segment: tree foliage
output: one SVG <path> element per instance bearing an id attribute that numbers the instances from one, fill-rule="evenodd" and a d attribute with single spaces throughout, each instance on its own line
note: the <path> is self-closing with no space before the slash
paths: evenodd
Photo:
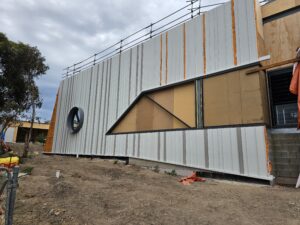
<path id="1" fill-rule="evenodd" d="M 0 33 L 0 124 L 2 124 L 2 131 L 25 112 L 26 112 L 35 104 L 36 107 L 41 107 L 42 102 L 39 96 L 39 90 L 36 85 L 35 80 L 48 71 L 48 67 L 45 63 L 45 59 L 41 54 L 37 47 L 32 47 L 21 42 L 16 43 L 8 39 L 4 33 Z"/>

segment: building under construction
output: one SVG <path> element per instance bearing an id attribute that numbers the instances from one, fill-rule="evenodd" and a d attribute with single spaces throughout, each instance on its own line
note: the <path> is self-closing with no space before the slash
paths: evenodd
<path id="1" fill-rule="evenodd" d="M 191 11 L 187 13 L 186 7 L 170 15 L 123 39 L 118 43 L 68 68 L 60 85 L 44 152 L 57 154 L 74 155 L 126 157 L 176 165 L 209 171 L 242 176 L 270 181 L 275 178 L 294 183 L 300 172 L 300 136 L 296 129 L 297 123 L 297 96 L 289 93 L 289 86 L 296 55 L 296 50 L 300 45 L 300 0 L 280 0 L 260 2 L 256 0 L 231 0 L 215 5 L 203 6 L 196 0 L 187 6 Z"/>

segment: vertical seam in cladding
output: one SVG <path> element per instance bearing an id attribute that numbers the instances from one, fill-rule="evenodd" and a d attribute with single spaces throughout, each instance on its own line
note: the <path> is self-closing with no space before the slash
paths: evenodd
<path id="1" fill-rule="evenodd" d="M 183 137 L 182 135 L 183 139 L 183 153 L 182 151 L 183 155 L 183 165 L 186 165 L 186 131 L 183 131 L 182 133 Z"/>
<path id="2" fill-rule="evenodd" d="M 71 94 L 70 101 L 70 105 L 69 103 L 70 107 L 70 109 L 73 105 L 72 102 L 73 104 L 74 92 L 74 77 L 72 77 L 71 79 L 72 83 L 71 81 L 72 85 Z M 69 149 L 71 149 L 72 149 L 73 152 L 73 150 L 72 147 L 70 148 L 70 144 L 69 141 L 67 143 L 68 150 Z M 68 139 L 69 140 L 69 134 L 68 134 L 67 138 L 68 137 L 67 141 Z M 70 150 L 69 151 L 70 153 Z"/>
<path id="3" fill-rule="evenodd" d="M 252 48 L 248 45 L 250 44 L 249 35 L 248 35 L 246 36 L 248 40 L 247 39 L 248 47 L 248 57 L 249 57 L 247 61 L 249 61 L 251 58 L 251 53 L 250 48 Z M 249 34 L 249 24 L 247 20 L 246 24 L 247 28 L 247 33 Z M 248 13 L 247 6 L 246 4 L 246 11 L 245 9 L 246 13 L 246 18 L 250 18 L 247 16 L 249 16 Z"/>
<path id="4" fill-rule="evenodd" d="M 102 101 L 102 94 L 104 79 L 103 81 L 104 73 L 104 69 L 105 65 L 103 61 L 102 64 L 102 70 L 101 75 L 100 77 L 99 73 L 97 74 L 98 76 L 97 84 L 99 81 L 101 76 L 102 79 L 101 80 L 101 88 L 99 92 L 100 94 L 98 101 L 99 103 L 99 111 L 98 120 L 98 124 L 97 128 L 98 127 L 96 135 L 97 135 L 96 148 L 96 152 L 98 152 L 98 151 L 97 147 L 98 149 L 99 140 L 99 136 L 100 132 L 99 134 L 100 126 L 103 124 L 99 122 L 102 120 L 100 118 L 102 109 L 102 105 L 103 105 L 101 101 Z M 102 147 L 103 131 L 101 134 L 101 139 L 100 144 L 101 142 L 100 150 L 100 154 L 102 154 Z M 107 80 L 106 78 L 105 80 Z M 97 99 L 96 100 L 97 102 Z M 96 106 L 95 107 L 96 109 Z"/>
<path id="5" fill-rule="evenodd" d="M 166 59 L 166 63 L 165 74 L 165 84 L 167 84 L 168 78 L 168 32 L 166 32 L 166 54 L 165 52 L 166 56 L 165 55 Z"/>
<path id="6" fill-rule="evenodd" d="M 205 168 L 209 168 L 209 154 L 208 139 L 208 131 L 206 128 L 204 131 L 204 142 L 205 158 Z"/>
<path id="7" fill-rule="evenodd" d="M 206 19 L 205 14 L 203 14 L 202 21 L 202 25 L 203 33 L 202 31 L 203 37 L 203 44 L 202 42 L 203 46 L 203 73 L 205 76 L 206 72 Z"/>
<path id="8" fill-rule="evenodd" d="M 186 25 L 184 22 L 183 27 L 183 43 L 184 41 L 183 46 L 183 50 L 184 58 L 183 56 L 184 60 L 183 59 L 184 63 L 183 61 L 184 64 L 184 80 L 186 80 L 186 74 L 187 76 L 186 71 L 187 71 L 186 64 Z"/>
<path id="9" fill-rule="evenodd" d="M 239 166 L 239 170 L 241 174 L 244 174 L 245 171 L 244 168 L 243 151 L 242 138 L 241 132 L 241 128 L 239 126 L 237 129 L 236 127 L 237 141 L 238 152 Z"/>
<path id="10" fill-rule="evenodd" d="M 139 69 L 138 71 L 139 66 L 138 68 L 139 62 L 139 44 L 137 47 L 137 52 L 136 67 L 136 81 L 135 85 L 136 83 L 135 88 L 135 97 L 137 96 L 138 86 L 138 73 Z M 136 135 L 134 135 L 134 139 L 133 144 L 134 144 L 133 149 L 133 156 L 135 156 L 136 143 L 135 140 L 136 139 Z"/>
<path id="11" fill-rule="evenodd" d="M 163 159 L 166 163 L 167 159 L 166 148 L 167 148 L 166 143 L 166 132 L 162 133 L 164 134 L 163 139 L 164 137 L 164 153 L 163 157 L 165 157 Z"/>
<path id="12" fill-rule="evenodd" d="M 128 152 L 128 134 L 126 134 L 126 141 L 125 152 L 125 156 L 127 156 Z"/>
<path id="13" fill-rule="evenodd" d="M 69 100 L 70 92 L 70 85 L 71 87 L 70 82 L 71 84 L 70 79 L 69 77 L 67 84 L 67 97 L 65 105 L 65 111 L 67 115 L 68 113 Z M 66 153 L 66 137 L 68 130 L 66 129 L 64 129 L 63 136 L 63 148 L 62 146 L 64 153 Z"/>
<path id="14" fill-rule="evenodd" d="M 106 139 L 106 138 L 104 130 L 106 108 L 107 97 L 108 79 L 108 68 L 109 60 L 105 62 L 103 62 L 103 67 L 104 67 L 106 63 L 106 72 L 105 77 L 106 75 L 105 81 L 104 98 L 103 97 L 104 104 L 102 104 L 100 104 L 100 107 L 102 107 L 102 105 L 103 105 L 103 108 L 102 113 L 103 111 L 102 122 L 101 138 L 100 147 L 100 154 L 104 154 L 104 151 L 103 140 Z M 100 109 L 99 117 L 100 119 L 101 113 L 101 108 Z M 104 77 L 104 72 L 103 75 Z M 100 100 L 101 102 L 101 99 Z"/>
<path id="15" fill-rule="evenodd" d="M 269 144 L 268 135 L 266 127 L 264 127 L 264 134 L 265 142 L 266 154 L 266 158 L 267 172 L 270 174 L 272 171 L 272 167 L 271 163 L 269 159 L 269 150 L 270 152 Z"/>
<path id="16" fill-rule="evenodd" d="M 89 93 L 88 98 L 87 109 L 89 112 L 90 102 L 91 94 L 92 78 L 94 67 L 91 68 L 91 69 L 89 88 Z M 84 144 L 84 152 L 86 152 L 87 151 L 86 146 L 87 139 L 87 135 L 85 135 Z M 88 120 L 89 121 L 87 117 L 86 121 L 86 125 L 85 134 L 87 134 L 89 122 L 88 124 Z"/>
<path id="17" fill-rule="evenodd" d="M 143 58 L 144 44 L 142 44 L 141 47 L 141 65 L 140 80 L 140 92 L 142 91 L 142 87 L 143 75 Z M 141 136 L 142 135 L 138 134 L 138 150 L 137 148 L 138 157 L 140 157 L 140 148 Z"/>
<path id="18" fill-rule="evenodd" d="M 137 153 L 137 157 L 140 157 L 140 140 L 141 138 L 139 133 L 138 135 L 138 146 Z"/>
<path id="19" fill-rule="evenodd" d="M 144 44 L 142 44 L 141 47 L 141 70 L 140 75 L 141 73 L 140 77 L 141 75 L 140 80 L 140 93 L 143 89 L 143 86 L 142 88 L 143 84 L 143 64 L 144 56 L 143 58 L 144 53 L 143 55 L 144 49 Z"/>
<path id="20" fill-rule="evenodd" d="M 103 130 L 103 134 L 105 134 L 105 130 L 107 129 L 108 122 L 109 106 L 110 89 L 111 79 L 111 71 L 112 59 L 110 59 L 109 62 L 109 71 L 108 75 L 109 73 L 108 78 L 109 78 L 108 83 L 109 81 L 108 85 L 108 89 L 107 102 L 106 114 L 105 129 Z M 104 141 L 104 147 L 103 152 L 104 150 L 104 156 L 106 152 L 106 146 L 107 138 L 105 138 Z"/>
<path id="21" fill-rule="evenodd" d="M 95 118 L 96 116 L 96 105 L 97 101 L 98 85 L 98 78 L 96 82 L 96 87 L 95 96 L 94 105 L 93 120 L 94 120 L 93 123 L 93 130 L 91 142 L 91 148 L 93 149 L 94 136 L 95 132 L 94 134 L 96 122 Z M 96 77 L 99 78 L 99 70 L 100 64 L 98 64 L 97 67 Z M 97 151 L 96 152 L 97 154 Z"/>
<path id="22" fill-rule="evenodd" d="M 127 106 L 131 105 L 130 104 L 131 92 L 131 85 L 132 69 L 132 49 L 130 49 L 130 58 L 129 73 L 129 77 L 128 81 L 129 79 L 128 92 L 128 101 Z M 129 155 L 128 154 L 128 134 L 126 134 L 126 143 L 125 156 Z"/>
<path id="23" fill-rule="evenodd" d="M 159 134 L 161 134 L 159 131 L 158 136 L 158 140 L 157 153 L 157 160 L 160 161 L 160 148 L 161 142 L 160 144 L 161 139 L 160 141 L 161 137 L 160 139 L 161 135 Z"/>
<path id="24" fill-rule="evenodd" d="M 256 0 L 253 0 L 254 8 L 255 23 L 256 31 L 256 45 L 257 51 L 259 54 L 258 38 L 259 40 L 258 31 L 258 21 L 256 9 Z"/>
<path id="25" fill-rule="evenodd" d="M 130 59 L 129 74 L 129 86 L 128 90 L 129 88 L 128 95 L 128 107 L 130 103 L 131 93 L 131 84 L 132 70 L 132 49 L 130 49 Z"/>
<path id="26" fill-rule="evenodd" d="M 234 65 L 237 65 L 237 49 L 236 34 L 235 17 L 235 11 L 234 6 L 235 8 L 235 4 L 234 0 L 231 0 L 231 9 L 232 25 L 232 38 L 234 58 Z"/>
<path id="27" fill-rule="evenodd" d="M 260 172 L 260 165 L 259 161 L 258 148 L 259 150 L 258 146 L 257 133 L 255 128 L 254 127 L 255 131 L 255 145 L 256 149 L 255 147 L 256 160 L 257 174 L 261 173 Z"/>
<path id="28" fill-rule="evenodd" d="M 136 134 L 133 134 L 133 150 L 132 155 L 134 158 L 135 154 L 135 145 L 136 147 L 135 142 L 136 138 Z"/>
<path id="29" fill-rule="evenodd" d="M 136 68 L 136 85 L 135 94 L 135 98 L 137 96 L 138 86 L 138 75 L 139 77 L 138 73 L 139 69 L 138 71 L 139 65 L 139 44 L 137 47 L 137 53 Z"/>
<path id="30" fill-rule="evenodd" d="M 116 111 L 116 121 L 118 117 L 119 105 L 119 100 L 120 90 L 119 92 L 120 86 L 120 81 L 121 65 L 121 52 L 119 55 L 118 75 L 117 84 L 117 95 L 116 108 L 117 106 Z M 113 151 L 113 155 L 115 155 L 116 149 L 116 136 L 114 136 Z"/>
<path id="31" fill-rule="evenodd" d="M 162 53 L 162 45 L 163 47 L 162 40 L 162 33 L 160 36 L 160 87 L 162 84 L 162 60 L 163 62 L 162 56 L 163 58 Z"/>

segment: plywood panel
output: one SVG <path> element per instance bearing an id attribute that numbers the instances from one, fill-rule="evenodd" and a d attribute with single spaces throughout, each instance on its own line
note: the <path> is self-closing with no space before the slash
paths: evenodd
<path id="1" fill-rule="evenodd" d="M 300 0 L 279 0 L 266 4 L 263 6 L 262 7 L 262 17 L 265 18 L 273 15 L 290 9 L 300 5 Z"/>
<path id="2" fill-rule="evenodd" d="M 174 89 L 174 109 L 173 113 L 182 120 L 186 123 L 192 127 L 196 127 L 196 119 L 195 115 L 196 107 L 195 109 L 196 104 L 195 97 L 195 85 L 194 83 L 190 83 L 190 84 L 179 86 L 175 88 Z"/>
<path id="3" fill-rule="evenodd" d="M 169 88 L 167 89 L 155 92 L 148 94 L 148 96 L 161 105 L 169 111 L 172 112 L 174 111 L 174 88 Z"/>
<path id="4" fill-rule="evenodd" d="M 137 129 L 136 124 L 136 118 L 137 112 L 136 107 L 135 107 L 131 109 L 126 116 L 126 118 L 122 119 L 118 125 L 113 131 L 113 133 L 119 133 L 132 131 Z"/>
<path id="5" fill-rule="evenodd" d="M 296 53 L 296 48 L 300 46 L 300 28 L 299 24 L 300 18 L 300 12 L 281 18 L 264 24 L 264 28 L 265 42 L 267 50 L 271 56 L 271 59 L 265 64 L 271 64 L 275 63 L 294 58 Z"/>
<path id="6" fill-rule="evenodd" d="M 258 0 L 253 0 L 253 1 L 255 8 L 255 14 L 256 32 L 257 46 L 258 56 L 261 57 L 267 55 L 267 51 L 265 47 L 264 38 L 263 27 L 263 23 L 262 12 L 260 4 Z"/>
<path id="7" fill-rule="evenodd" d="M 262 84 L 263 80 L 258 73 L 248 76 L 244 73 L 248 70 L 242 70 L 210 78 L 204 80 L 204 120 L 205 126 L 218 126 L 240 124 L 263 123 L 268 123 L 268 113 L 265 106 L 267 103 L 265 93 L 267 87 Z"/>

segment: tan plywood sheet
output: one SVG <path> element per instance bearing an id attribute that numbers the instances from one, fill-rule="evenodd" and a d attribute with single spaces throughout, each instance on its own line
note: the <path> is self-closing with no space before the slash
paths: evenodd
<path id="1" fill-rule="evenodd" d="M 218 76 L 205 79 L 203 88 L 204 94 L 203 96 L 204 100 L 204 124 L 206 127 L 211 126 L 219 126 L 241 124 L 259 123 L 268 122 L 268 117 L 266 93 L 266 88 L 265 83 L 263 84 L 264 79 L 260 79 L 260 75 L 258 73 L 249 76 L 245 74 L 248 69 L 244 70 L 233 72 Z"/>
<path id="2" fill-rule="evenodd" d="M 119 133 L 128 132 L 132 131 L 137 130 L 136 122 L 137 112 L 137 107 L 133 107 L 128 113 L 125 118 L 124 118 L 120 121 L 118 125 L 112 132 L 113 133 Z"/>
<path id="3" fill-rule="evenodd" d="M 195 127 L 195 89 L 194 82 L 190 82 L 192 83 L 180 85 L 163 90 L 157 91 L 142 97 L 125 116 L 114 129 L 111 133 L 123 133 L 130 132 L 151 131 L 184 128 L 189 128 L 184 123 L 188 124 L 191 127 Z M 180 118 L 179 121 L 176 117 Z M 184 121 L 183 124 L 180 120 Z M 154 103 L 151 99 L 155 101 Z M 148 99 L 148 97 L 152 98 Z"/>
<path id="4" fill-rule="evenodd" d="M 148 95 L 148 96 L 161 105 L 168 110 L 168 111 L 173 112 L 174 108 L 174 88 L 170 88 L 168 89 L 155 92 L 152 93 Z"/>
<path id="5" fill-rule="evenodd" d="M 264 32 L 266 48 L 270 55 L 271 59 L 264 63 L 264 65 L 271 64 L 294 58 L 296 54 L 296 48 L 300 46 L 300 28 L 299 24 L 300 18 L 300 13 L 298 12 L 267 23 L 264 26 Z"/>
<path id="6" fill-rule="evenodd" d="M 277 0 L 263 6 L 262 7 L 262 17 L 265 18 L 273 15 L 290 9 L 300 5 L 300 0 Z"/>
<path id="7" fill-rule="evenodd" d="M 195 110 L 196 112 L 195 105 L 195 85 L 193 81 L 192 83 L 190 83 L 185 85 L 181 85 L 175 88 L 174 89 L 174 109 L 173 113 L 191 127 L 195 127 L 196 125 L 196 121 Z"/>
<path id="8" fill-rule="evenodd" d="M 254 4 L 255 14 L 256 30 L 257 48 L 258 53 L 259 57 L 261 57 L 267 55 L 267 51 L 265 47 L 264 38 L 263 25 L 262 10 L 260 4 L 258 0 L 253 0 Z"/>

